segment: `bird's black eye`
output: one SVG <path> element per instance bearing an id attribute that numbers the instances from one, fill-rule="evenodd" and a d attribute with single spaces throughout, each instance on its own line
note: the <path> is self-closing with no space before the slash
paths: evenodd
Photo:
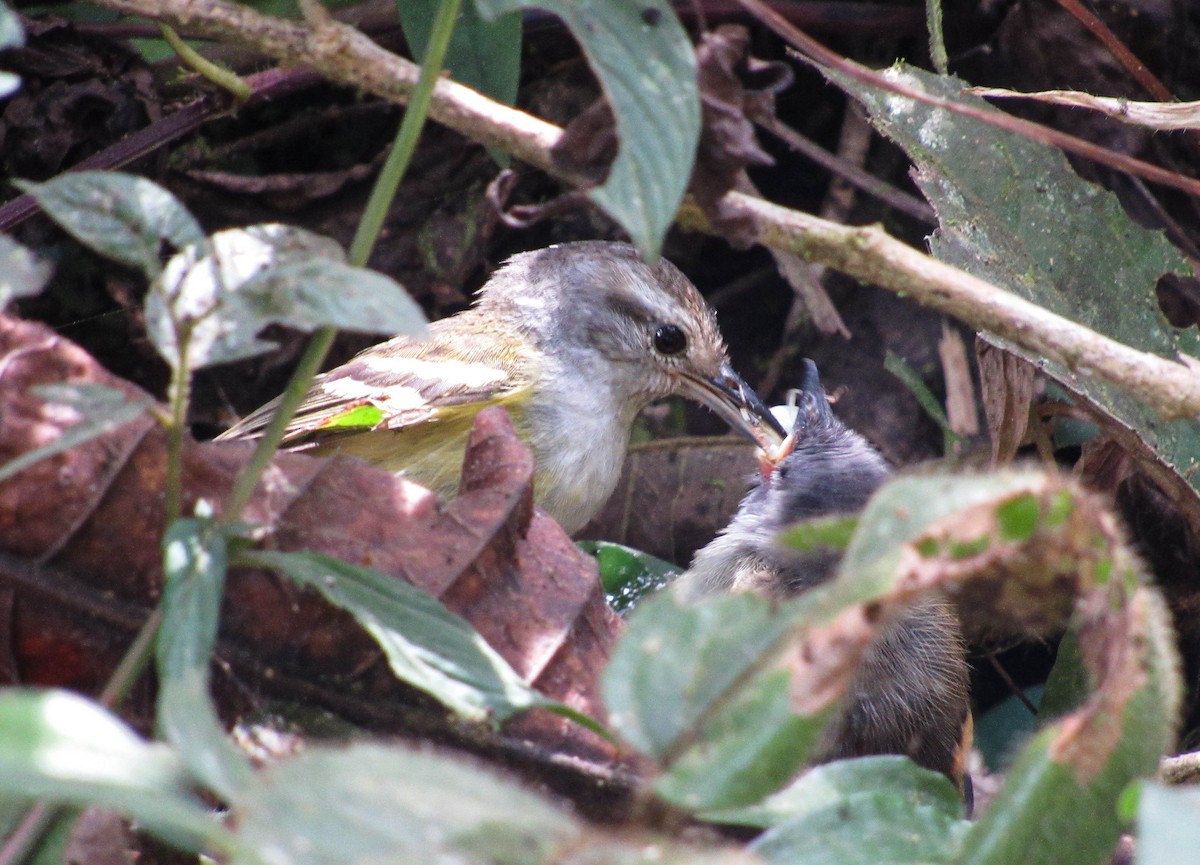
<path id="1" fill-rule="evenodd" d="M 687 337 L 680 326 L 672 324 L 662 324 L 657 326 L 654 334 L 653 343 L 656 350 L 663 355 L 670 356 L 676 355 L 684 351 L 687 346 Z"/>

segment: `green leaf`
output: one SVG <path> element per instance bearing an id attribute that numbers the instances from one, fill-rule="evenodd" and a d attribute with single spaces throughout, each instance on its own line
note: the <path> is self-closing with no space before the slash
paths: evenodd
<path id="1" fill-rule="evenodd" d="M 271 348 L 273 344 L 256 338 L 257 332 L 273 322 L 308 331 L 326 325 L 356 331 L 424 334 L 425 320 L 421 309 L 397 283 L 380 273 L 344 264 L 344 253 L 334 241 L 299 228 L 270 224 L 219 232 L 208 243 L 192 246 L 172 258 L 146 298 L 147 331 L 159 352 L 172 366 L 185 365 L 191 369 L 248 357 Z"/>
<path id="2" fill-rule="evenodd" d="M 316 589 L 330 602 L 347 610 L 384 650 L 395 676 L 432 696 L 467 719 L 481 720 L 491 715 L 500 720 L 534 706 L 563 709 L 528 686 L 498 653 L 462 618 L 450 612 L 433 596 L 396 578 L 315 553 L 251 552 L 239 554 L 238 564 L 277 570 L 303 585 Z"/>
<path id="3" fill-rule="evenodd" d="M 1069 629 L 1059 644 L 1054 665 L 1047 679 L 1044 695 L 1039 705 L 1038 721 L 1042 726 L 1058 719 L 1081 706 L 1095 686 L 1092 676 L 1086 668 L 1081 652 L 1078 633 Z"/>
<path id="4" fill-rule="evenodd" d="M 0 695 L 0 795 L 17 799 L 42 799 L 65 804 L 98 805 L 138 819 L 169 840 L 191 850 L 201 850 L 205 842 L 223 850 L 229 847 L 228 836 L 199 801 L 189 794 L 190 778 L 176 755 L 165 746 L 143 742 L 129 727 L 95 703 L 68 691 L 9 689 Z"/>
<path id="5" fill-rule="evenodd" d="M 1191 274 L 1186 260 L 1161 232 L 1142 229 L 1129 219 L 1113 194 L 1076 176 L 1059 150 L 990 125 L 834 76 L 835 80 L 867 106 L 878 129 L 901 145 L 918 167 L 918 184 L 938 212 L 940 227 L 930 244 L 935 256 L 1122 343 L 1173 360 L 1181 353 L 1200 356 L 1200 331 L 1172 328 L 1157 303 L 1156 283 L 1165 272 Z M 1200 489 L 1200 474 L 1189 470 L 1200 450 L 1200 426 L 1193 418 L 1164 423 L 1132 394 L 1097 377 L 1076 374 L 1061 365 L 988 334 L 987 339 L 1026 358 L 1076 396 L 1084 398 L 1138 438 L 1193 490 Z M 983 99 L 962 92 L 965 83 L 953 77 L 940 78 L 904 65 L 890 70 L 888 76 L 939 97 L 986 111 L 994 111 Z"/>
<path id="6" fill-rule="evenodd" d="M 163 539 L 164 575 L 163 622 L 156 645 L 159 683 L 158 722 L 165 739 L 175 746 L 194 774 L 226 800 L 251 781 L 252 771 L 248 759 L 228 740 L 208 693 L 210 657 L 215 643 L 228 557 L 228 528 L 209 518 L 176 520 L 167 530 Z"/>
<path id="7" fill-rule="evenodd" d="M 38 184 L 18 181 L 16 185 L 33 196 L 46 214 L 80 242 L 104 256 L 141 271 L 151 281 L 161 273 L 160 248 L 164 241 L 179 250 L 204 241 L 204 234 L 198 223 L 176 198 L 163 188 L 146 179 L 116 172 L 89 171 L 64 173 L 45 183 Z"/>
<path id="8" fill-rule="evenodd" d="M 522 34 L 522 17 L 517 11 L 499 15 L 492 20 L 483 20 L 474 4 L 467 3 L 462 6 L 443 64 L 453 79 L 505 104 L 514 105 L 519 84 Z M 425 56 L 431 33 L 432 25 L 440 0 L 397 0 L 397 10 L 406 39 L 418 63 Z"/>
<path id="9" fill-rule="evenodd" d="M 24 44 L 24 33 L 18 16 L 9 7 L 6 3 L 0 2 L 0 50 L 12 47 L 18 47 Z M 0 98 L 6 97 L 19 88 L 21 79 L 15 74 L 0 71 Z M 0 285 L 0 310 L 4 305 L 3 291 Z"/>
<path id="10" fill-rule="evenodd" d="M 24 34 L 18 15 L 11 9 L 7 3 L 0 2 L 0 49 L 18 47 L 25 43 Z"/>
<path id="11" fill-rule="evenodd" d="M 1043 476 L 1038 471 L 1010 470 L 975 476 L 948 473 L 897 477 L 889 481 L 873 496 L 860 516 L 858 528 L 842 561 L 840 573 L 857 575 L 854 580 L 840 580 L 829 588 L 839 607 L 851 602 L 862 602 L 886 591 L 891 585 L 901 547 L 919 536 L 935 523 L 965 509 L 991 502 L 1013 493 L 1022 492 Z"/>
<path id="12" fill-rule="evenodd" d="M 888 755 L 841 760 L 812 768 L 792 784 L 758 804 L 747 807 L 714 811 L 703 814 L 704 819 L 714 822 L 767 828 L 808 816 L 859 797 L 887 796 L 902 800 L 914 810 L 938 811 L 957 822 L 963 815 L 963 804 L 960 794 L 945 776 L 919 767 L 907 757 Z"/>
<path id="13" fill-rule="evenodd" d="M 578 541 L 576 545 L 597 560 L 601 580 L 610 606 L 621 615 L 625 615 L 636 606 L 641 599 L 659 590 L 680 573 L 680 568 L 666 561 L 639 550 L 619 544 L 605 541 Z"/>
<path id="14" fill-rule="evenodd" d="M 847 548 L 859 523 L 858 515 L 844 516 L 819 517 L 802 521 L 788 528 L 778 536 L 777 543 L 784 545 L 805 553 L 826 549 L 843 550 Z"/>
<path id="15" fill-rule="evenodd" d="M 799 717 L 791 709 L 790 676 L 788 670 L 776 670 L 757 677 L 705 725 L 703 740 L 683 753 L 655 783 L 655 791 L 662 799 L 694 812 L 738 807 L 758 802 L 792 778 L 818 742 L 825 718 Z"/>
<path id="16" fill-rule="evenodd" d="M 53 268 L 48 262 L 40 259 L 31 251 L 4 235 L 0 235 L 0 311 L 4 310 L 13 299 L 35 295 L 41 291 L 51 275 Z M 0 97 L 2 97 L 3 84 L 0 80 Z"/>
<path id="17" fill-rule="evenodd" d="M 1175 717 L 1179 703 L 1178 671 L 1169 613 L 1160 597 L 1151 588 L 1138 588 L 1131 602 L 1134 631 L 1120 637 L 1131 642 L 1118 681 L 1108 685 L 1120 693 L 1108 695 L 1100 717 L 1085 715 L 1085 724 L 1075 723 L 1074 716 L 1041 731 L 1031 740 L 1007 775 L 1003 788 L 965 837 L 960 860 L 965 865 L 997 865 L 1018 861 L 1028 865 L 1094 865 L 1107 859 L 1120 834 L 1119 803 L 1129 783 L 1155 773 L 1159 759 L 1175 737 Z"/>
<path id="18" fill-rule="evenodd" d="M 890 794 L 868 792 L 835 801 L 771 828 L 755 841 L 751 849 L 769 862 L 784 865 L 800 862 L 811 865 L 890 865 L 952 862 L 959 848 L 959 841 L 966 824 L 936 807 L 915 807 L 903 797 Z"/>
<path id="19" fill-rule="evenodd" d="M 487 18 L 527 8 L 545 8 L 560 16 L 581 46 L 615 113 L 620 149 L 605 183 L 589 192 L 591 199 L 624 227 L 645 258 L 656 259 L 665 232 L 673 220 L 690 177 L 700 130 L 700 102 L 696 81 L 696 63 L 690 40 L 667 0 L 640 0 L 636 3 L 601 0 L 564 0 L 550 5 L 541 0 L 475 0 L 480 13 Z"/>
<path id="20" fill-rule="evenodd" d="M 384 862 L 447 862 L 540 863 L 556 861 L 570 843 L 579 843 L 583 828 L 560 810 L 493 773 L 438 755 L 371 744 L 356 744 L 344 749 L 311 748 L 299 756 L 268 767 L 261 773 L 261 785 L 248 789 L 232 806 L 241 841 L 268 861 L 302 865 Z"/>
<path id="21" fill-rule="evenodd" d="M 774 614 L 768 602 L 754 595 L 742 594 L 711 598 L 693 605 L 682 604 L 671 591 L 665 591 L 642 603 L 630 619 L 604 674 L 602 687 L 611 722 L 624 739 L 640 751 L 664 761 L 688 741 L 700 741 L 697 728 L 728 705 L 738 684 L 746 685 L 767 657 L 776 654 L 790 623 Z"/>
<path id="22" fill-rule="evenodd" d="M 135 419 L 153 407 L 153 402 L 148 398 L 130 397 L 118 390 L 95 384 L 75 385 L 46 385 L 35 388 L 34 393 L 51 404 L 63 407 L 63 411 L 72 413 L 79 421 L 64 429 L 57 438 L 40 447 L 24 453 L 0 467 L 0 481 L 6 480 L 39 461 L 66 451 L 94 438 L 104 435 Z"/>
<path id="23" fill-rule="evenodd" d="M 1155 783 L 1147 783 L 1142 790 L 1138 817 L 1137 862 L 1141 865 L 1189 865 L 1200 845 L 1200 791 L 1193 787 L 1169 787 Z"/>

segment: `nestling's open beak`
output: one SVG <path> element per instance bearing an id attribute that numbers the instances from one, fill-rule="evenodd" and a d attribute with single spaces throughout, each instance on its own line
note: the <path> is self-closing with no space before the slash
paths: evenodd
<path id="1" fill-rule="evenodd" d="M 713 378 L 684 375 L 684 394 L 704 405 L 724 419 L 731 427 L 749 438 L 762 450 L 768 454 L 774 454 L 783 443 L 786 433 L 778 421 L 759 397 L 734 371 L 729 364 L 725 362 Z"/>

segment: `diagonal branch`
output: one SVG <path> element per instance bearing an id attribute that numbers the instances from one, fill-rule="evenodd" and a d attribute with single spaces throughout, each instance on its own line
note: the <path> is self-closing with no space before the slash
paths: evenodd
<path id="1" fill-rule="evenodd" d="M 1056 360 L 1080 375 L 1101 377 L 1124 388 L 1167 420 L 1200 416 L 1200 376 L 1194 366 L 1135 350 L 900 243 L 878 227 L 846 227 L 732 191 L 726 201 L 753 220 L 759 242 L 766 246 L 797 253 L 893 291 L 1018 344 L 1029 351 Z M 248 7 L 220 0 L 97 0 L 101 5 L 126 13 L 162 20 L 194 33 L 237 44 L 287 64 L 308 66 L 333 80 L 371 92 L 390 101 L 404 103 L 416 83 L 420 67 L 380 47 L 356 29 L 329 20 L 312 25 L 265 16 Z M 550 152 L 563 130 L 533 116 L 491 100 L 464 86 L 443 78 L 435 89 L 429 116 L 479 143 L 496 147 L 567 182 L 582 183 L 554 164 Z M 699 208 L 686 201 L 678 220 L 686 228 L 711 231 Z"/>

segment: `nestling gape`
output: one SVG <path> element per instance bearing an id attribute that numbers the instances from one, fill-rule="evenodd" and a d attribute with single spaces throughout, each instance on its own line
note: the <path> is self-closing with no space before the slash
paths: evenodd
<path id="1" fill-rule="evenodd" d="M 779 600 L 791 597 L 832 577 L 838 557 L 832 553 L 804 554 L 790 552 L 775 543 L 778 533 L 800 519 L 858 511 L 891 473 L 888 464 L 869 443 L 833 416 L 813 363 L 807 360 L 799 410 L 793 432 L 795 447 L 779 466 L 746 496 L 728 527 L 696 555 L 690 569 L 678 581 L 677 589 L 687 600 L 725 591 L 753 590 Z M 923 766 L 945 774 L 961 786 L 963 782 L 962 756 L 969 739 L 969 699 L 964 648 L 956 615 L 950 605 L 936 596 L 916 603 L 883 625 L 875 641 L 867 648 L 849 688 L 841 712 L 829 727 L 817 762 L 874 754 L 906 754 Z"/>

